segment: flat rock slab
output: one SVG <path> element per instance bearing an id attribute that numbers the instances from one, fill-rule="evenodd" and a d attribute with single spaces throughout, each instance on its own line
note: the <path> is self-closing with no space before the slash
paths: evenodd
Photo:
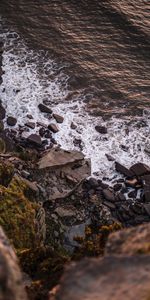
<path id="1" fill-rule="evenodd" d="M 131 255 L 145 253 L 150 253 L 150 224 L 144 224 L 132 228 L 126 229 L 110 234 L 106 245 L 106 255 L 111 255 L 112 253 L 115 255 Z"/>
<path id="2" fill-rule="evenodd" d="M 62 149 L 51 149 L 48 153 L 41 158 L 38 164 L 39 168 L 40 169 L 49 168 L 53 169 L 51 168 L 61 167 L 67 165 L 72 164 L 76 162 L 80 161 L 84 159 L 84 156 L 82 152 L 76 151 L 75 150 L 71 151 L 66 151 Z"/>
<path id="3" fill-rule="evenodd" d="M 57 292 L 55 296 L 55 300 L 64 300 L 68 299 L 75 300 L 120 300 L 147 300 L 150 295 L 150 289 L 149 285 L 150 279 L 150 256 L 129 256 L 117 257 L 114 256 L 110 257 L 106 257 L 102 259 L 85 259 L 80 262 L 75 264 L 66 271 L 60 283 L 60 287 Z"/>

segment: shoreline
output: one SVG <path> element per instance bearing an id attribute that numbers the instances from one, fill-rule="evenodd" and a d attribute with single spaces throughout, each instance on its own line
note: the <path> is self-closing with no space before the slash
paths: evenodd
<path id="1" fill-rule="evenodd" d="M 41 135 L 33 133 L 29 137 L 23 136 L 24 128 L 20 127 L 19 136 L 15 127 L 17 119 L 12 116 L 7 116 L 7 122 L 11 127 L 4 129 L 3 124 L 6 112 L 1 103 L 0 114 L 2 123 L 0 137 L 1 193 L 2 198 L 0 208 L 6 203 L 6 207 L 3 211 L 2 220 L 7 220 L 9 227 L 6 222 L 0 223 L 14 246 L 23 270 L 30 278 L 27 288 L 29 297 L 45 299 L 50 289 L 58 283 L 66 263 L 89 255 L 94 256 L 103 255 L 107 239 L 110 232 L 146 223 L 150 221 L 150 167 L 142 163 L 134 164 L 129 168 L 118 163 L 112 156 L 108 155 L 107 159 L 115 164 L 116 173 L 122 178 L 115 177 L 109 186 L 109 177 L 102 180 L 91 177 L 91 166 L 90 161 L 86 159 L 81 150 L 81 140 L 76 141 L 79 147 L 78 151 L 74 150 L 64 150 L 57 146 L 52 134 L 57 132 L 57 126 L 62 126 L 65 118 L 58 114 L 54 114 L 48 105 L 41 102 L 39 108 L 42 114 L 50 114 L 50 123 L 47 127 L 39 122 Z M 107 127 L 100 126 L 95 129 L 104 139 L 107 134 Z M 28 124 L 25 128 L 32 128 L 35 124 L 30 115 Z M 42 138 L 46 141 L 50 139 L 52 146 L 45 147 L 46 142 L 43 143 Z M 23 221 L 22 227 L 17 213 L 18 207 Z M 22 214 L 19 204 L 23 204 L 26 214 Z M 49 274 L 55 278 L 50 284 Z M 18 237 L 16 233 L 13 218 L 16 222 Z M 16 205 L 12 215 L 11 207 Z M 72 131 L 76 129 L 73 122 Z M 42 263 L 47 265 L 47 269 L 43 267 Z M 8 216 L 4 215 L 7 208 Z M 38 261 L 42 262 L 38 267 Z M 40 282 L 39 286 L 34 283 Z M 20 200 L 15 203 L 16 199 Z"/>

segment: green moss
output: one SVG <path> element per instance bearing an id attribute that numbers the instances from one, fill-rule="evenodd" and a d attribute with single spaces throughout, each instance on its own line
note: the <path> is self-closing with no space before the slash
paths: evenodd
<path id="1" fill-rule="evenodd" d="M 22 191 L 13 191 L 12 187 L 6 188 L 0 185 L 0 224 L 4 229 L 8 237 L 11 241 L 16 249 L 33 248 L 37 244 L 36 237 L 36 218 L 35 220 L 36 212 L 40 206 L 35 203 L 30 202 L 24 195 Z"/>
<path id="2" fill-rule="evenodd" d="M 7 186 L 11 180 L 14 173 L 14 168 L 12 164 L 8 163 L 0 162 L 0 185 Z"/>

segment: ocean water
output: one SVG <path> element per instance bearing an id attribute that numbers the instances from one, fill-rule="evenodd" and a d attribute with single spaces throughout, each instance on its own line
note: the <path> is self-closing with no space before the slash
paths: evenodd
<path id="1" fill-rule="evenodd" d="M 114 168 L 114 162 L 108 161 L 106 154 L 113 156 L 115 160 L 127 166 L 139 161 L 149 164 L 150 158 L 145 149 L 150 143 L 150 127 L 149 72 L 148 53 L 149 46 L 148 13 L 148 1 L 135 1 L 123 3 L 122 1 L 107 1 L 81 1 L 77 6 L 77 1 L 22 1 L 18 4 L 14 1 L 3 2 L 0 5 L 2 13 L 0 32 L 0 38 L 4 41 L 3 64 L 3 82 L 0 88 L 0 97 L 6 109 L 8 115 L 17 117 L 17 126 L 22 125 L 28 120 L 27 115 L 31 114 L 35 122 L 39 121 L 48 124 L 52 121 L 38 110 L 38 104 L 44 101 L 57 113 L 64 116 L 64 123 L 59 125 L 60 131 L 53 136 L 64 149 L 74 149 L 82 150 L 87 158 L 91 158 L 92 164 L 92 174 L 101 178 L 106 176 L 113 181 L 116 175 Z M 95 129 L 96 125 L 106 126 L 109 132 L 105 135 L 98 134 Z M 78 127 L 74 130 L 69 127 L 73 121 Z M 38 132 L 39 128 L 37 126 L 34 130 L 30 130 L 26 135 L 32 132 Z M 76 144 L 80 142 L 80 147 Z"/>

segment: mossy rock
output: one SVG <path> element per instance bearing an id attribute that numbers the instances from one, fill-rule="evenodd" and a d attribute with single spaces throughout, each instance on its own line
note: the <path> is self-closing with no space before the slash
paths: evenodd
<path id="1" fill-rule="evenodd" d="M 0 185 L 6 186 L 7 187 L 13 176 L 14 172 L 14 166 L 12 164 L 3 162 L 1 160 L 0 165 Z"/>
<path id="2" fill-rule="evenodd" d="M 7 188 L 1 185 L 0 188 L 0 225 L 2 226 L 8 237 L 13 244 L 16 249 L 32 248 L 39 244 L 39 240 L 35 237 L 37 237 L 36 216 L 37 211 L 38 211 L 40 206 L 38 204 L 30 202 L 24 195 L 21 191 L 17 192 L 12 190 L 11 188 Z"/>

